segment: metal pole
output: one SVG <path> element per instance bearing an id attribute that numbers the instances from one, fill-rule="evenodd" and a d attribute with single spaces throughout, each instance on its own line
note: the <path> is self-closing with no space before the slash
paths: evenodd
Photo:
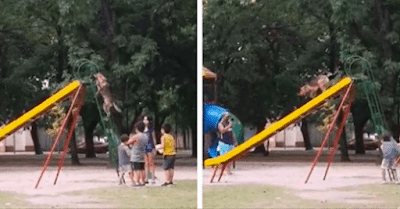
<path id="1" fill-rule="evenodd" d="M 66 115 L 65 116 L 61 126 L 59 129 L 58 133 L 51 149 L 45 160 L 44 164 L 42 166 L 42 171 L 40 175 L 36 185 L 35 188 L 37 188 L 45 171 L 47 170 L 48 166 L 53 155 L 54 150 L 60 139 L 62 134 L 66 127 L 68 119 L 72 112 L 73 106 L 74 105 L 71 105 Z M 75 94 L 71 103 L 72 104 L 74 104 L 78 96 L 79 91 L 82 86 L 82 84 L 75 92 Z"/>
<path id="2" fill-rule="evenodd" d="M 346 106 L 348 107 L 343 107 L 346 108 L 345 113 L 343 117 L 338 130 L 337 131 L 333 145 L 330 151 L 330 155 L 328 161 L 328 163 L 323 180 L 325 180 L 329 169 L 332 162 L 334 158 L 334 155 L 340 140 L 340 137 L 343 131 L 345 123 L 347 120 L 350 110 L 351 105 Z"/>
<path id="3" fill-rule="evenodd" d="M 324 147 L 325 147 L 329 136 L 333 130 L 335 123 L 336 122 L 341 109 L 342 109 L 343 106 L 345 101 L 343 98 L 335 114 L 334 115 L 333 119 L 326 133 L 320 148 L 316 154 L 316 155 L 311 165 L 311 168 L 307 177 L 305 183 L 307 183 L 315 166 L 318 161 L 318 160 L 322 153 Z M 352 83 L 347 87 L 346 92 L 344 98 L 347 98 L 347 96 L 350 92 L 352 85 Z"/>
<path id="4" fill-rule="evenodd" d="M 61 168 L 63 167 L 65 158 L 67 154 L 68 149 L 72 135 L 74 132 L 75 127 L 79 116 L 79 113 L 82 107 L 86 93 L 85 89 L 84 88 L 80 90 L 79 94 L 80 98 L 79 97 L 77 102 L 76 100 L 77 105 L 75 110 L 73 110 L 73 118 L 68 131 L 67 137 L 64 142 L 63 151 L 58 164 L 58 169 L 54 183 L 54 185 L 56 184 Z M 75 107 L 75 104 L 71 104 L 74 105 Z"/>

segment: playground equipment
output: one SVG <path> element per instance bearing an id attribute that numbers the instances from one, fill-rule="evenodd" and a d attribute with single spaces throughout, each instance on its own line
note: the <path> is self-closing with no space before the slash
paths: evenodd
<path id="1" fill-rule="evenodd" d="M 101 125 L 107 137 L 108 146 L 111 165 L 116 169 L 118 175 L 119 175 L 118 170 L 118 157 L 117 153 L 118 147 L 120 143 L 119 137 L 122 133 L 119 133 L 117 128 L 116 128 L 112 118 L 106 116 L 104 112 L 101 104 L 98 99 L 96 95 L 97 90 L 96 85 L 91 78 L 94 74 L 99 72 L 99 68 L 97 64 L 89 60 L 85 59 L 77 60 L 76 66 L 75 77 L 85 81 L 88 85 L 89 89 L 89 95 L 93 95 L 99 112 Z M 86 81 L 85 78 L 89 78 Z"/>
<path id="2" fill-rule="evenodd" d="M 329 127 L 325 137 L 321 145 L 321 148 L 317 154 L 312 164 L 312 168 L 308 177 L 309 177 L 318 159 L 322 152 L 322 148 L 327 144 L 328 137 L 332 132 L 340 111 L 344 111 L 343 117 L 335 138 L 333 147 L 332 147 L 329 160 L 333 160 L 333 154 L 337 147 L 344 124 L 347 119 L 353 99 L 354 93 L 354 88 L 352 79 L 349 77 L 345 77 L 334 85 L 313 99 L 280 120 L 273 123 L 266 129 L 230 151 L 223 155 L 212 159 L 208 159 L 203 163 L 207 167 L 214 167 L 214 171 L 210 181 L 212 182 L 219 167 L 222 166 L 221 172 L 218 181 L 221 179 L 223 172 L 231 161 L 237 160 L 254 147 L 262 143 L 277 132 L 298 121 L 303 117 L 305 117 L 314 110 L 318 108 L 327 100 L 336 96 L 341 95 L 342 99 L 340 104 Z M 327 172 L 331 161 L 328 164 Z"/>
<path id="3" fill-rule="evenodd" d="M 385 130 L 389 130 L 385 119 L 383 113 L 380 101 L 378 96 L 376 92 L 377 88 L 375 84 L 373 75 L 371 69 L 371 65 L 364 57 L 357 56 L 343 55 L 346 62 L 345 69 L 347 75 L 352 76 L 356 84 L 362 88 L 368 102 L 371 114 L 371 118 L 374 125 L 375 132 L 379 134 L 384 134 Z M 358 73 L 352 72 L 352 67 L 355 62 L 360 62 L 362 71 Z"/>
<path id="4" fill-rule="evenodd" d="M 62 121 L 62 123 L 58 130 L 57 135 L 49 152 L 43 164 L 41 173 L 35 187 L 37 188 L 44 173 L 47 169 L 54 152 L 65 130 L 68 129 L 66 138 L 64 142 L 62 153 L 58 163 L 58 168 L 54 184 L 55 185 L 67 154 L 70 141 L 78 119 L 79 114 L 87 94 L 87 87 L 89 87 L 89 93 L 94 96 L 100 116 L 102 126 L 106 133 L 109 144 L 109 151 L 111 164 L 117 168 L 118 164 L 117 149 L 119 143 L 118 134 L 113 127 L 113 123 L 110 119 L 106 119 L 103 112 L 100 104 L 96 96 L 96 89 L 95 84 L 91 81 L 90 76 L 97 72 L 97 65 L 87 60 L 80 60 L 77 64 L 77 69 L 75 76 L 81 79 L 71 82 L 44 101 L 8 124 L 0 128 L 0 141 L 16 131 L 20 128 L 34 121 L 38 117 L 44 114 L 56 104 L 70 98 L 70 105 L 67 112 Z M 87 67 L 85 71 L 80 71 L 82 67 Z M 83 77 L 90 78 L 84 81 Z"/>
<path id="5" fill-rule="evenodd" d="M 203 133 L 217 132 L 218 123 L 219 123 L 221 119 L 224 114 L 225 113 L 229 112 L 228 110 L 217 105 L 206 103 L 204 104 L 203 105 Z M 234 115 L 233 114 L 229 114 L 228 120 L 230 120 L 232 124 L 232 131 L 236 140 L 237 144 L 242 144 L 244 141 L 244 129 L 242 124 L 238 118 Z M 211 157 L 215 157 L 219 154 L 217 154 L 216 146 L 213 146 L 209 148 L 208 152 L 210 156 Z M 210 153 L 214 153 L 215 154 L 210 154 Z"/>
<path id="6" fill-rule="evenodd" d="M 212 103 L 215 103 L 217 99 L 216 86 L 217 75 L 207 68 L 203 67 L 202 71 L 204 88 L 208 88 L 208 91 L 205 91 L 207 95 L 206 95 L 208 99 L 203 99 L 206 101 L 203 105 L 203 133 L 208 134 L 212 132 L 218 132 L 217 128 L 218 124 L 222 117 L 223 113 L 229 112 L 228 109 L 219 106 Z M 238 118 L 234 115 L 230 113 L 229 118 L 232 124 L 232 130 L 236 140 L 238 144 L 244 143 L 244 128 L 242 124 Z M 211 146 L 208 150 L 210 157 L 217 157 L 218 153 L 215 146 Z M 213 141 L 216 139 L 212 139 Z"/>
<path id="7" fill-rule="evenodd" d="M 54 104 L 59 102 L 63 100 L 69 96 L 77 90 L 81 85 L 80 81 L 73 81 L 60 90 L 56 93 L 38 105 L 19 117 L 1 128 L 0 129 L 0 141 L 4 139 L 7 136 L 13 133 L 28 123 L 32 121 L 37 117 L 41 115 L 54 106 Z"/>
<path id="8" fill-rule="evenodd" d="M 54 141 L 50 151 L 46 158 L 44 163 L 42 167 L 42 171 L 39 178 L 35 188 L 37 188 L 41 179 L 49 164 L 56 146 L 59 142 L 64 131 L 69 126 L 67 137 L 64 142 L 63 151 L 60 158 L 58 165 L 57 175 L 54 184 L 56 184 L 60 171 L 62 167 L 68 150 L 68 146 L 74 130 L 79 114 L 81 108 L 83 104 L 86 93 L 86 89 L 80 81 L 73 81 L 67 85 L 56 93 L 29 111 L 11 122 L 5 126 L 0 129 L 0 141 L 10 134 L 14 132 L 25 125 L 35 120 L 35 118 L 45 113 L 57 103 L 62 101 L 72 96 L 69 108 L 62 122 L 62 124 Z"/>

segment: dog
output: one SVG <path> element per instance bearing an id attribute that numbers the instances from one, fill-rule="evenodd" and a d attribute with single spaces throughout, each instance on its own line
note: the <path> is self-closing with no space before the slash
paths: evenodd
<path id="1" fill-rule="evenodd" d="M 107 81 L 106 77 L 101 73 L 97 73 L 93 75 L 93 76 L 95 80 L 97 88 L 98 91 L 97 91 L 96 95 L 101 95 L 103 99 L 103 109 L 105 113 L 109 116 L 112 110 L 111 108 L 112 108 L 118 112 L 122 112 L 118 107 L 115 102 L 115 100 L 113 95 L 111 92 L 109 83 Z"/>
<path id="2" fill-rule="evenodd" d="M 321 74 L 317 76 L 312 80 L 301 87 L 299 92 L 298 95 L 301 96 L 305 96 L 311 98 L 313 98 L 324 91 L 325 91 L 330 80 L 328 76 L 329 75 L 325 75 Z"/>

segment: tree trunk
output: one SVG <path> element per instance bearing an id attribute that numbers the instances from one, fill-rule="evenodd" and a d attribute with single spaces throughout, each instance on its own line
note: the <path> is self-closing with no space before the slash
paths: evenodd
<path id="1" fill-rule="evenodd" d="M 341 135 L 340 138 L 340 146 L 341 158 L 341 162 L 349 162 L 350 160 L 348 153 L 347 143 L 346 130 L 346 126 L 343 126 L 343 130 Z M 342 110 L 339 114 L 339 116 L 337 122 L 340 123 L 342 121 L 344 112 Z"/>
<path id="2" fill-rule="evenodd" d="M 349 162 L 350 160 L 348 152 L 347 143 L 347 138 L 345 133 L 346 127 L 345 125 L 343 128 L 344 129 L 342 135 L 341 133 L 340 146 L 341 158 L 341 162 Z"/>
<path id="3" fill-rule="evenodd" d="M 98 112 L 97 105 L 93 103 L 85 103 L 82 108 L 81 113 L 85 135 L 86 153 L 86 157 L 88 158 L 92 158 L 96 157 L 94 150 L 93 135 L 94 130 L 100 120 L 100 117 Z"/>
<path id="4" fill-rule="evenodd" d="M 356 154 L 365 154 L 365 150 L 363 136 L 363 132 L 365 124 L 367 123 L 370 118 L 370 111 L 368 106 L 368 102 L 366 100 L 362 100 L 360 101 L 355 101 L 353 105 L 352 106 L 351 112 L 352 112 L 354 126 L 355 130 L 356 150 Z"/>
<path id="5" fill-rule="evenodd" d="M 35 153 L 36 155 L 40 155 L 44 153 L 42 151 L 41 149 L 38 136 L 37 123 L 36 121 L 35 121 L 31 123 L 31 136 L 33 141 Z"/>
<path id="6" fill-rule="evenodd" d="M 265 148 L 264 143 L 262 143 L 258 145 L 253 152 L 254 153 L 259 153 L 265 155 L 263 156 L 268 156 L 269 154 L 267 150 Z M 264 119 L 262 120 L 258 123 L 257 130 L 256 134 L 257 132 L 257 134 L 264 130 L 265 126 L 265 125 L 267 122 L 268 121 Z"/>
<path id="7" fill-rule="evenodd" d="M 357 122 L 354 120 L 355 135 L 356 145 L 355 150 L 357 155 L 358 154 L 365 154 L 364 140 L 363 137 L 363 130 L 366 123 L 367 122 L 363 123 Z"/>
<path id="8" fill-rule="evenodd" d="M 156 139 L 157 144 L 160 144 L 161 142 L 161 127 L 164 122 L 165 118 L 161 118 L 157 112 L 155 112 L 155 114 L 153 115 L 155 115 L 154 119 L 153 123 L 154 121 L 154 128 Z"/>
<path id="9" fill-rule="evenodd" d="M 72 135 L 71 140 L 69 145 L 71 152 L 71 164 L 74 165 L 80 165 L 80 163 L 77 151 L 76 137 L 75 130 Z"/>
<path id="10" fill-rule="evenodd" d="M 59 44 L 58 53 L 58 58 L 57 56 L 58 62 L 58 67 L 56 75 L 56 78 L 57 82 L 61 82 L 62 80 L 62 74 L 63 74 L 65 69 L 66 69 L 67 51 L 64 45 L 64 41 L 62 32 L 62 28 L 59 26 L 57 26 L 56 29 L 57 34 L 58 38 L 58 46 Z"/>
<path id="11" fill-rule="evenodd" d="M 112 10 L 110 1 L 106 0 L 102 0 L 101 3 L 101 8 L 100 12 L 101 18 L 100 20 L 101 32 L 100 32 L 103 37 L 103 40 L 106 46 L 105 53 L 106 61 L 111 67 L 110 63 L 116 60 L 117 55 L 116 50 L 116 49 L 113 42 L 116 30 L 117 18 L 116 14 L 114 10 Z"/>
<path id="12" fill-rule="evenodd" d="M 197 128 L 195 124 L 193 126 L 193 123 L 190 127 L 190 128 L 192 132 L 192 157 L 197 157 Z"/>
<path id="13" fill-rule="evenodd" d="M 87 125 L 88 126 L 84 127 L 85 136 L 86 154 L 86 158 L 95 158 L 96 156 L 94 149 L 93 134 L 95 128 L 97 124 L 97 122 L 92 121 L 92 123 Z"/>
<path id="14" fill-rule="evenodd" d="M 184 149 L 187 149 L 186 136 L 186 127 L 183 127 L 181 131 L 182 131 L 183 141 L 183 145 Z"/>
<path id="15" fill-rule="evenodd" d="M 114 129 L 117 133 L 116 132 L 117 136 L 119 136 L 123 133 L 125 133 L 127 132 L 127 128 L 124 127 L 122 121 L 123 118 L 121 113 L 119 112 L 118 112 L 114 107 L 110 109 L 110 118 L 113 124 Z"/>
<path id="16" fill-rule="evenodd" d="M 304 145 L 306 150 L 313 150 L 313 149 L 310 138 L 308 130 L 308 123 L 306 118 L 303 118 L 301 124 L 301 129 L 300 129 L 302 133 L 304 141 Z"/>

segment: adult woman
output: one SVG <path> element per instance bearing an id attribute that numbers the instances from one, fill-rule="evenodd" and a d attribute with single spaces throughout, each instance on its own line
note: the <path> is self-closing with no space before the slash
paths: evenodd
<path id="1" fill-rule="evenodd" d="M 150 183 L 154 184 L 155 182 L 155 166 L 154 162 L 155 148 L 155 137 L 154 130 L 152 125 L 153 121 L 151 116 L 145 116 L 143 118 L 143 122 L 145 125 L 144 134 L 145 132 L 148 136 L 148 143 L 146 147 L 145 162 L 145 164 L 146 182 L 148 182 L 148 178 L 147 175 L 150 170 L 152 182 Z"/>

